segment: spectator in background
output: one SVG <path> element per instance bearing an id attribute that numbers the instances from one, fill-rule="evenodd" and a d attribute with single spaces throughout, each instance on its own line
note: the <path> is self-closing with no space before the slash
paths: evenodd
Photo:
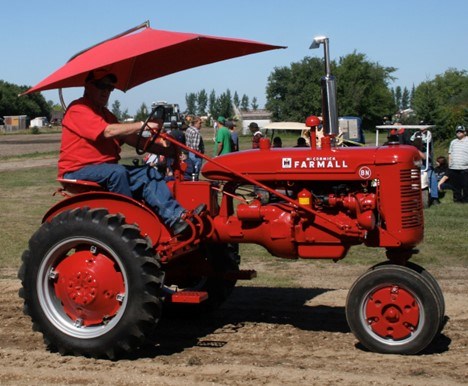
<path id="1" fill-rule="evenodd" d="M 255 149 L 259 148 L 260 140 L 263 136 L 263 135 L 260 130 L 258 124 L 255 122 L 251 122 L 248 126 L 252 134 L 252 149 Z"/>
<path id="2" fill-rule="evenodd" d="M 278 136 L 277 136 L 273 138 L 273 143 L 272 147 L 275 148 L 281 148 L 282 146 L 282 141 L 280 137 Z"/>
<path id="3" fill-rule="evenodd" d="M 450 189 L 451 190 L 452 188 L 449 182 L 447 182 L 449 179 L 449 171 L 447 158 L 443 156 L 439 156 L 436 160 L 436 165 L 434 169 L 434 170 L 438 183 L 439 196 L 444 190 Z"/>
<path id="4" fill-rule="evenodd" d="M 185 144 L 185 135 L 184 131 L 180 128 L 178 122 L 174 121 L 171 121 L 170 130 L 171 128 L 170 135 L 179 142 L 183 144 Z"/>
<path id="5" fill-rule="evenodd" d="M 297 144 L 293 147 L 308 147 L 306 140 L 304 137 L 299 137 L 297 140 Z"/>
<path id="6" fill-rule="evenodd" d="M 201 133 L 201 129 L 202 121 L 200 117 L 196 116 L 190 116 L 190 118 L 188 121 L 190 125 L 185 132 L 185 136 L 186 146 L 199 152 L 203 154 L 205 151 L 203 139 Z M 196 174 L 196 178 L 198 179 L 202 164 L 202 158 L 191 152 L 190 151 L 189 157 L 192 161 L 194 165 L 194 174 Z"/>
<path id="7" fill-rule="evenodd" d="M 411 133 L 402 126 L 399 122 L 395 122 L 393 125 L 397 127 L 394 129 L 390 130 L 389 137 L 389 141 L 393 142 L 397 141 L 401 144 L 410 144 L 411 140 Z"/>
<path id="8" fill-rule="evenodd" d="M 231 137 L 231 152 L 235 152 L 239 151 L 239 140 L 237 132 L 235 131 L 236 127 L 234 122 L 229 120 L 225 122 L 225 124 L 228 129 L 229 129 Z"/>
<path id="9" fill-rule="evenodd" d="M 454 202 L 463 203 L 468 203 L 468 137 L 466 137 L 466 132 L 465 127 L 460 125 L 456 127 L 456 138 L 451 141 L 449 148 L 449 176 L 453 190 L 453 198 Z"/>
<path id="10" fill-rule="evenodd" d="M 217 129 L 215 141 L 215 156 L 220 156 L 218 155 L 226 154 L 231 152 L 231 134 L 229 130 L 225 125 L 226 120 L 223 116 L 219 116 L 217 120 Z"/>
<path id="11" fill-rule="evenodd" d="M 189 152 L 186 150 L 181 150 L 180 155 L 181 167 L 183 171 L 183 179 L 186 180 L 197 180 L 197 177 L 198 178 L 194 172 L 194 166 L 193 162 L 189 157 Z M 165 177 L 165 181 L 171 181 L 175 179 L 173 175 L 170 175 Z"/>
<path id="12" fill-rule="evenodd" d="M 433 157 L 433 144 L 432 135 L 428 128 L 429 127 L 424 127 L 414 133 L 410 138 L 410 144 L 417 148 L 423 161 L 423 165 L 422 170 L 428 171 L 427 172 L 429 182 L 430 200 L 430 205 L 440 205 L 438 190 L 438 183 L 436 174 L 435 174 L 432 161 Z"/>

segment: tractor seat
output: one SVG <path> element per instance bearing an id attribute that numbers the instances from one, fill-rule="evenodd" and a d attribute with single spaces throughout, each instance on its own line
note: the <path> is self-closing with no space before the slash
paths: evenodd
<path id="1" fill-rule="evenodd" d="M 56 179 L 63 186 L 62 190 L 67 192 L 71 194 L 76 194 L 93 191 L 105 191 L 106 189 L 97 183 L 95 182 L 84 180 L 69 179 L 61 178 Z"/>

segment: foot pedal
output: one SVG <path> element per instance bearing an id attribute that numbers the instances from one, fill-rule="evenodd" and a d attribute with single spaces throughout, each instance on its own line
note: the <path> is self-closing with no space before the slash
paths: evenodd
<path id="1" fill-rule="evenodd" d="M 183 291 L 179 292 L 176 292 L 172 294 L 171 295 L 168 299 L 169 302 L 174 303 L 198 304 L 208 299 L 208 294 L 207 292 L 197 291 Z"/>

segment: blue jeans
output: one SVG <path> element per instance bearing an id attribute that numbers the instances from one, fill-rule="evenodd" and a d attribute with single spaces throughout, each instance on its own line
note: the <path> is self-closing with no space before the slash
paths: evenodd
<path id="1" fill-rule="evenodd" d="M 193 162 L 193 167 L 194 169 L 193 173 L 194 173 L 198 176 L 201 170 L 202 162 L 203 159 L 197 156 L 193 153 L 189 152 L 189 160 L 190 158 Z"/>
<path id="2" fill-rule="evenodd" d="M 157 214 L 161 217 L 166 225 L 171 226 L 177 221 L 185 210 L 172 196 L 163 178 L 155 168 L 147 166 L 131 166 L 116 164 L 105 164 L 90 165 L 73 172 L 65 173 L 63 178 L 72 179 L 87 180 L 99 183 L 110 191 L 140 200 L 143 199 L 152 209 Z"/>
<path id="3" fill-rule="evenodd" d="M 438 189 L 438 185 L 437 176 L 432 167 L 430 167 L 427 172 L 428 172 L 429 182 L 430 195 L 432 199 L 437 199 L 439 198 Z"/>

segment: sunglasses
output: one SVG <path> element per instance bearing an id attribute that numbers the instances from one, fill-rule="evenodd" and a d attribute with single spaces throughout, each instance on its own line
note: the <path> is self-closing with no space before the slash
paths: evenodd
<path id="1" fill-rule="evenodd" d="M 103 91 L 105 90 L 110 92 L 114 91 L 115 87 L 114 85 L 102 82 L 94 82 L 93 85 L 98 89 Z"/>

